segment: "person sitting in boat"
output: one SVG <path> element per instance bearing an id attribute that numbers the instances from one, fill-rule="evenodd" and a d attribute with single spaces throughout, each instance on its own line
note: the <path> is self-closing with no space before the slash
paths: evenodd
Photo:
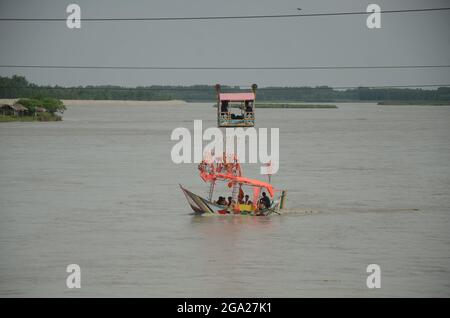
<path id="1" fill-rule="evenodd" d="M 260 206 L 262 205 L 263 208 L 269 209 L 271 205 L 271 201 L 269 197 L 267 196 L 265 192 L 262 192 L 262 197 L 259 202 L 260 202 Z"/>
<path id="2" fill-rule="evenodd" d="M 245 101 L 245 112 L 252 112 L 253 110 L 252 106 L 252 102 L 250 101 Z"/>
<path id="3" fill-rule="evenodd" d="M 221 205 L 227 205 L 227 201 L 226 201 L 225 197 L 219 196 L 218 201 L 217 199 L 216 204 Z"/>
<path id="4" fill-rule="evenodd" d="M 237 115 L 233 113 L 231 115 L 231 119 L 243 119 L 243 115 Z"/>
<path id="5" fill-rule="evenodd" d="M 231 196 L 229 196 L 228 199 L 227 205 L 230 207 L 232 204 L 233 203 L 234 203 Z"/>
<path id="6" fill-rule="evenodd" d="M 222 101 L 221 106 L 221 112 L 223 113 L 227 113 L 228 111 L 228 101 Z"/>
<path id="7" fill-rule="evenodd" d="M 249 195 L 245 195 L 244 200 L 244 202 L 243 203 L 247 205 L 250 204 L 251 201 L 249 199 Z"/>

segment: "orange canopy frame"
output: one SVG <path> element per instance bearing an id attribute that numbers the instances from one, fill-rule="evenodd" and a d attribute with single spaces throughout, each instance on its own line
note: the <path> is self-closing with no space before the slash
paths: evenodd
<path id="1" fill-rule="evenodd" d="M 258 180 L 245 177 L 232 175 L 233 174 L 215 173 L 209 173 L 202 171 L 199 176 L 206 182 L 210 182 L 218 180 L 230 181 L 230 184 L 239 183 L 237 184 L 247 185 L 255 187 L 262 188 L 266 189 L 271 197 L 275 196 L 274 195 L 275 189 L 271 184 Z"/>
<path id="2" fill-rule="evenodd" d="M 242 176 L 242 172 L 240 164 L 236 155 L 230 157 L 224 152 L 220 161 L 204 160 L 198 165 L 201 179 L 205 182 L 211 182 L 212 186 L 216 181 L 228 181 L 228 187 L 238 184 L 241 186 L 244 185 L 252 186 L 254 194 L 254 204 L 256 204 L 255 200 L 257 200 L 261 189 L 266 189 L 270 196 L 270 197 L 274 197 L 275 188 L 269 183 L 254 179 L 249 178 Z M 213 157 L 212 154 L 210 159 Z"/>

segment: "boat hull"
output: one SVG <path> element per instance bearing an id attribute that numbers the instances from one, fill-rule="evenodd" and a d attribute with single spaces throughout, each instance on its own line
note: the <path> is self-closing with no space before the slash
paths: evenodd
<path id="1" fill-rule="evenodd" d="M 180 184 L 180 187 L 184 194 L 190 206 L 195 213 L 202 214 L 226 214 L 227 207 L 215 204 L 199 196 L 184 188 Z"/>
<path id="2" fill-rule="evenodd" d="M 197 214 L 223 215 L 231 214 L 234 215 L 254 215 L 263 216 L 268 215 L 272 213 L 279 213 L 274 209 L 269 209 L 261 211 L 257 214 L 253 212 L 248 211 L 244 211 L 239 213 L 231 212 L 227 206 L 218 205 L 203 198 L 184 188 L 180 184 L 180 187 L 184 194 L 192 210 Z"/>

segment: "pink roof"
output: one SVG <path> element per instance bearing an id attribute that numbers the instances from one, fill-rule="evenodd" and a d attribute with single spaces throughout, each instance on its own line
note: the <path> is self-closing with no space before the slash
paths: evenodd
<path id="1" fill-rule="evenodd" d="M 219 94 L 219 98 L 220 100 L 237 101 L 254 100 L 255 98 L 255 96 L 253 92 L 250 92 L 246 93 L 221 93 Z"/>

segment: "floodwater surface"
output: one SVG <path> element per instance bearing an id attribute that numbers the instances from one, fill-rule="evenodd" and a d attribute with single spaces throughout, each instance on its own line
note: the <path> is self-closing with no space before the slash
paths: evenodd
<path id="1" fill-rule="evenodd" d="M 265 217 L 235 216 L 211 217 L 193 216 L 178 186 L 179 182 L 195 193 L 205 195 L 208 187 L 199 178 L 196 164 L 174 164 L 169 154 L 175 142 L 170 140 L 172 129 L 184 126 L 193 132 L 193 119 L 203 119 L 203 128 L 216 125 L 215 109 L 209 104 L 143 106 L 139 105 L 70 105 L 62 122 L 0 123 L 0 296 L 15 297 L 41 296 L 76 297 L 122 296 L 151 297 L 321 297 L 450 296 L 450 107 L 380 106 L 373 104 L 338 104 L 339 109 L 257 109 L 257 127 L 280 128 L 280 169 L 273 179 L 275 186 L 288 190 L 286 215 Z M 66 266 L 77 263 L 81 268 L 81 289 L 66 288 Z M 367 289 L 368 264 L 378 264 L 381 269 L 381 289 Z M 246 175 L 258 178 L 260 164 L 244 166 Z"/>

